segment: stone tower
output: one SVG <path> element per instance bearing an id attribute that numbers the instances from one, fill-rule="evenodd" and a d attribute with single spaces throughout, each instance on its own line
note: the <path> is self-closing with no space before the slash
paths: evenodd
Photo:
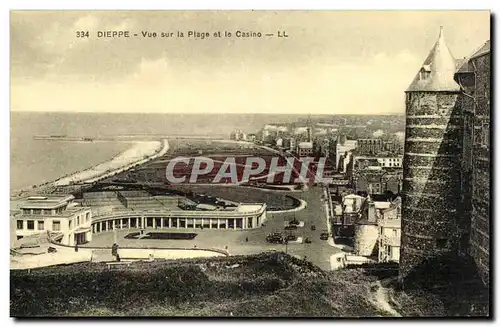
<path id="1" fill-rule="evenodd" d="M 400 278 L 404 281 L 424 261 L 437 255 L 455 251 L 460 235 L 456 235 L 455 220 L 460 213 L 459 209 L 461 194 L 460 169 L 462 138 L 462 116 L 457 104 L 457 98 L 460 92 L 460 86 L 455 82 L 456 62 L 445 42 L 442 26 L 438 39 L 406 92 L 406 122 L 405 151 L 403 163 L 402 206 L 402 244 L 400 266 Z"/>

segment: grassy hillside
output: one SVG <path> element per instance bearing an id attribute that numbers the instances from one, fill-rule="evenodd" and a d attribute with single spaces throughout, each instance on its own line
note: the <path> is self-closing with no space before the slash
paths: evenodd
<path id="1" fill-rule="evenodd" d="M 308 263 L 280 253 L 252 256 L 178 261 L 134 264 L 129 267 L 114 268 L 110 270 L 104 264 L 79 264 L 32 270 L 29 274 L 25 271 L 11 271 L 11 316 L 208 316 L 325 316 L 336 317 L 385 315 L 367 300 L 370 289 L 369 282 L 374 279 L 355 271 L 346 271 L 327 273 Z"/>
<path id="2" fill-rule="evenodd" d="M 488 289 L 477 284 L 472 271 L 468 274 L 466 270 L 470 266 L 463 263 L 453 266 L 453 261 L 439 261 L 440 265 L 431 263 L 411 277 L 415 285 L 399 289 L 391 271 L 363 269 L 352 269 L 330 272 L 326 272 L 308 262 L 277 252 L 258 255 L 134 263 L 130 265 L 108 269 L 106 264 L 89 263 L 43 268 L 29 271 L 11 271 L 10 289 L 11 293 L 11 316 L 20 317 L 47 316 L 198 316 L 221 317 L 360 317 L 389 316 L 388 310 L 404 316 L 418 317 L 443 316 L 487 316 Z M 458 282 L 453 280 L 453 271 L 457 272 Z"/>

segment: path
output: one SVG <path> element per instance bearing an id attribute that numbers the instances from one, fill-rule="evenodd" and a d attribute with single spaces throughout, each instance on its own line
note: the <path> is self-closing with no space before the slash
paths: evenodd
<path id="1" fill-rule="evenodd" d="M 374 299 L 372 300 L 373 304 L 377 306 L 378 309 L 389 313 L 393 316 L 396 317 L 401 317 L 401 314 L 395 310 L 394 309 L 388 301 L 388 298 L 387 289 L 382 286 L 380 280 L 377 280 L 376 282 L 371 285 L 377 288 L 377 289 L 374 295 Z"/>

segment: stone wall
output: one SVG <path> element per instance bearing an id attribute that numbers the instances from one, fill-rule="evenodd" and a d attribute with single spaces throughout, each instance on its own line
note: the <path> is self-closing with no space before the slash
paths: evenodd
<path id="1" fill-rule="evenodd" d="M 473 94 L 476 102 L 475 112 L 473 122 L 473 130 L 472 163 L 473 167 L 472 180 L 472 206 L 470 243 L 471 247 L 470 254 L 474 259 L 478 268 L 479 274 L 485 283 L 489 285 L 489 260 L 490 238 L 490 205 L 491 201 L 490 188 L 490 137 L 491 139 L 490 130 L 490 73 L 491 69 L 490 60 L 490 55 L 488 54 L 471 60 L 474 64 L 476 71 L 475 89 Z"/>
<path id="2" fill-rule="evenodd" d="M 460 236 L 455 233 L 454 222 L 461 196 L 460 168 L 462 145 L 461 141 L 462 133 L 462 122 L 460 109 L 457 105 L 458 93 L 440 92 L 408 92 L 407 97 L 407 114 L 405 144 L 405 154 L 403 162 L 402 213 L 402 245 L 400 267 L 400 274 L 403 279 L 424 261 L 441 253 L 453 252 Z"/>

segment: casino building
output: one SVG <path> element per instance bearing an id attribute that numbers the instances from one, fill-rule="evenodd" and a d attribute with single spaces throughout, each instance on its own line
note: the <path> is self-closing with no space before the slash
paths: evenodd
<path id="1" fill-rule="evenodd" d="M 15 223 L 14 227 L 17 239 L 37 234 L 50 232 L 54 235 L 54 239 L 59 241 L 63 244 L 72 246 L 78 244 L 83 244 L 92 240 L 91 225 L 92 215 L 90 207 L 83 207 L 78 203 L 74 201 L 74 195 L 65 195 L 61 196 L 31 196 L 11 204 L 11 218 Z"/>
<path id="2" fill-rule="evenodd" d="M 117 197 L 117 193 L 111 192 L 101 192 L 96 194 L 90 193 L 83 199 L 77 199 L 72 195 L 31 196 L 11 203 L 11 236 L 14 240 L 43 233 L 50 232 L 53 239 L 65 245 L 73 246 L 90 242 L 93 234 L 120 229 L 166 229 L 170 230 L 209 229 L 243 230 L 261 227 L 267 219 L 265 203 L 234 203 L 230 206 L 218 206 L 207 204 L 196 204 L 192 206 L 179 206 L 181 197 L 166 196 L 162 197 L 141 197 L 139 192 L 134 192 Z"/>
<path id="3" fill-rule="evenodd" d="M 126 229 L 133 228 L 146 229 L 150 228 L 157 229 L 173 229 L 177 230 L 188 229 L 220 229 L 237 230 L 250 229 L 262 226 L 266 219 L 266 204 L 256 203 L 243 203 L 230 210 L 211 210 L 208 205 L 206 210 L 164 210 L 158 209 L 134 211 L 127 210 L 113 211 L 95 216 L 92 222 L 92 233 L 98 233 L 118 229 Z"/>

